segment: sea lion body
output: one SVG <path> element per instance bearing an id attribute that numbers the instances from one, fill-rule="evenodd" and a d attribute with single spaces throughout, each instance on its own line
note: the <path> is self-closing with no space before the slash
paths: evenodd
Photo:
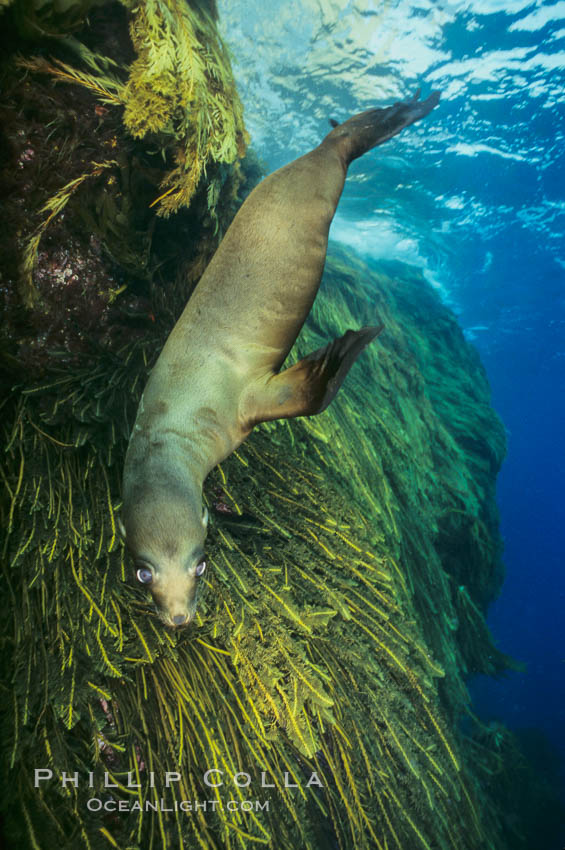
<path id="1" fill-rule="evenodd" d="M 140 581 L 147 583 L 165 622 L 170 626 L 185 625 L 194 617 L 199 573 L 203 571 L 206 521 L 202 514 L 202 485 L 210 470 L 233 451 L 259 421 L 318 413 L 329 404 L 358 354 L 381 330 L 377 327 L 351 331 L 283 372 L 279 371 L 309 313 L 318 290 L 325 261 L 329 231 L 350 161 L 430 112 L 439 99 L 435 93 L 422 103 L 416 99 L 360 114 L 332 130 L 317 148 L 267 177 L 251 193 L 238 212 L 164 346 L 143 393 L 127 453 L 124 471 L 123 527 L 128 547 L 134 552 Z"/>

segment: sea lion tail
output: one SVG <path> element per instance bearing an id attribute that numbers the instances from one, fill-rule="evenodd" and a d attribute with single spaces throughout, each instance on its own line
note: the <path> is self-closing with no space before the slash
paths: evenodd
<path id="1" fill-rule="evenodd" d="M 419 101 L 420 89 L 410 100 L 396 103 L 389 107 L 371 109 L 357 115 L 338 125 L 327 135 L 322 144 L 337 144 L 347 166 L 353 160 L 372 148 L 381 144 L 399 133 L 406 127 L 426 116 L 437 106 L 441 94 L 437 91 L 432 92 L 424 101 Z"/>
<path id="2" fill-rule="evenodd" d="M 359 355 L 383 330 L 383 325 L 365 327 L 355 331 L 349 330 L 341 337 L 334 340 L 328 345 L 313 352 L 288 369 L 270 376 L 263 385 L 254 387 L 242 404 L 241 416 L 247 431 L 263 421 L 300 416 L 308 416 L 323 412 L 334 398 L 349 370 Z"/>

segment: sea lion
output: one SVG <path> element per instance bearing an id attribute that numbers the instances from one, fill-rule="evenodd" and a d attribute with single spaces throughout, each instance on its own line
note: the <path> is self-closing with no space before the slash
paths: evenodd
<path id="1" fill-rule="evenodd" d="M 242 205 L 168 339 L 152 371 L 142 397 L 126 455 L 123 482 L 122 530 L 128 547 L 134 557 L 138 580 L 149 588 L 164 623 L 173 627 L 186 625 L 194 618 L 199 580 L 206 567 L 204 547 L 208 514 L 202 510 L 202 485 L 210 470 L 240 445 L 258 422 L 320 413 L 330 403 L 358 354 L 380 333 L 380 326 L 351 331 L 282 372 L 281 368 L 310 311 L 320 283 L 326 255 L 328 234 L 350 162 L 428 114 L 439 102 L 438 92 L 419 102 L 419 91 L 413 99 L 385 108 L 370 109 L 334 127 L 318 147 L 262 180 Z"/>

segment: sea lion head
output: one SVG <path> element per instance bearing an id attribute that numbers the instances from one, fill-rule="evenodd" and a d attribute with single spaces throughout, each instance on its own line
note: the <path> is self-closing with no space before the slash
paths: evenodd
<path id="1" fill-rule="evenodd" d="M 160 617 L 166 625 L 176 628 L 188 625 L 195 618 L 200 581 L 206 570 L 204 544 L 207 530 L 208 512 L 192 500 L 175 499 L 170 493 L 154 493 L 127 508 L 120 521 L 120 528 L 128 549 L 133 558 L 137 581 L 150 591 Z"/>

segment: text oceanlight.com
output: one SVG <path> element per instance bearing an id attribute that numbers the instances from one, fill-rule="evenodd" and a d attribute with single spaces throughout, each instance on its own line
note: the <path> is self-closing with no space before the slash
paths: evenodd
<path id="1" fill-rule="evenodd" d="M 223 810 L 234 811 L 269 811 L 269 800 L 193 800 L 171 801 L 163 799 L 140 802 L 136 800 L 123 800 L 109 799 L 103 800 L 95 797 L 89 799 L 86 804 L 89 811 L 96 812 L 103 810 L 109 812 L 135 812 L 144 811 L 175 812 L 179 811 L 188 813 L 201 811 L 206 812 L 214 812 Z"/>

